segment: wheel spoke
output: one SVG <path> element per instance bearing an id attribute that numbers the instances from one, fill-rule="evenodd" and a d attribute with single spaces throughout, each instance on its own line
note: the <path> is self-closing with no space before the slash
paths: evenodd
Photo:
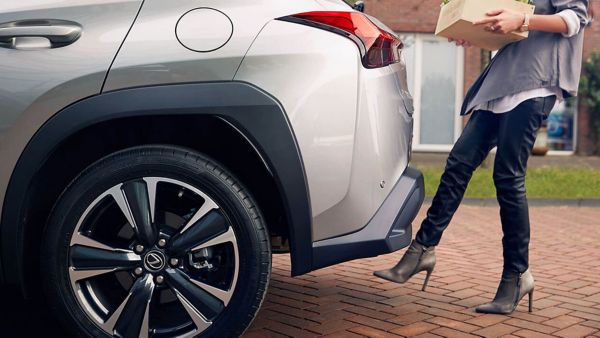
<path id="1" fill-rule="evenodd" d="M 234 232 L 232 227 L 229 227 L 227 231 L 227 232 L 221 234 L 211 239 L 193 247 L 191 251 L 196 251 L 201 249 L 206 248 L 220 244 L 229 242 L 234 243 L 236 243 L 236 240 Z"/>
<path id="2" fill-rule="evenodd" d="M 119 249 L 109 246 L 103 243 L 97 241 L 79 232 L 73 234 L 70 244 L 71 246 L 78 245 L 99 249 L 109 251 L 120 251 Z M 121 251 L 127 252 L 125 249 Z"/>
<path id="3" fill-rule="evenodd" d="M 162 180 L 160 178 L 152 177 L 145 177 L 144 180 L 146 183 L 148 193 L 148 197 L 150 206 L 151 222 L 153 223 L 155 222 L 156 202 L 157 187 L 158 183 Z"/>
<path id="4" fill-rule="evenodd" d="M 220 208 L 211 200 L 207 199 L 204 203 L 196 212 L 189 221 L 185 224 L 180 232 L 182 233 L 189 229 L 189 228 L 195 224 L 211 211 Z"/>
<path id="5" fill-rule="evenodd" d="M 195 311 L 208 321 L 213 319 L 223 310 L 224 306 L 223 302 L 218 298 L 193 283 L 187 275 L 179 270 L 173 269 L 166 269 L 167 282 L 175 290 L 177 294 L 184 298 Z"/>
<path id="6" fill-rule="evenodd" d="M 124 183 L 122 186 L 122 190 L 132 219 L 134 223 L 133 226 L 138 238 L 144 245 L 149 246 L 155 243 L 158 235 L 157 231 L 152 222 L 151 207 L 151 203 L 150 201 L 148 188 L 146 182 L 142 180 L 137 180 Z M 153 197 L 155 197 L 155 192 L 153 192 Z"/>
<path id="7" fill-rule="evenodd" d="M 111 195 L 117 204 L 123 214 L 135 232 L 136 229 L 135 222 L 132 215 L 127 201 L 124 193 L 122 189 L 121 190 L 122 185 L 117 185 L 119 186 L 114 187 L 107 191 L 107 194 Z"/>
<path id="8" fill-rule="evenodd" d="M 76 245 L 71 248 L 70 255 L 73 273 L 73 277 L 82 279 L 81 277 L 87 278 L 91 276 L 96 275 L 110 271 L 122 270 L 132 268 L 139 265 L 140 257 L 132 252 L 124 250 L 115 250 L 111 251 L 87 246 Z"/>
<path id="9" fill-rule="evenodd" d="M 200 243 L 203 243 L 222 234 L 226 233 L 229 227 L 226 220 L 217 209 L 208 212 L 205 216 L 200 219 L 185 231 L 174 236 L 171 241 L 169 251 L 175 255 L 182 255 Z"/>
<path id="10" fill-rule="evenodd" d="M 90 278 L 107 273 L 113 272 L 118 270 L 114 268 L 110 269 L 104 269 L 82 270 L 77 270 L 70 266 L 69 271 L 69 276 L 71 280 L 72 284 L 76 284 L 79 281 Z"/>
<path id="11" fill-rule="evenodd" d="M 223 302 L 225 306 L 228 305 L 229 302 L 233 293 L 233 290 L 229 291 L 222 290 L 218 288 L 212 286 L 201 282 L 194 279 L 190 279 L 192 283 L 193 283 L 200 288 L 209 293 Z"/>
<path id="12" fill-rule="evenodd" d="M 146 275 L 146 277 L 138 279 L 131 288 L 128 295 L 125 299 L 102 325 L 103 329 L 119 337 L 131 338 L 136 337 L 148 337 L 149 331 L 149 304 L 152 298 L 152 294 L 154 290 L 154 285 L 151 275 Z"/>
<path id="13" fill-rule="evenodd" d="M 176 295 L 196 327 L 198 332 L 202 332 L 208 328 L 212 323 L 204 318 L 204 316 L 196 310 L 192 304 L 185 298 L 179 292 L 175 291 Z"/>

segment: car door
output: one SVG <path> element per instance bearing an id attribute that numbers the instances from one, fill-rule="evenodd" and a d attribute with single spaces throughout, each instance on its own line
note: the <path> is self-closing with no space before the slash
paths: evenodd
<path id="1" fill-rule="evenodd" d="M 137 0 L 1 0 L 0 5 L 0 157 L 2 161 L 0 168 L 0 206 L 3 201 L 8 182 L 16 162 L 30 138 L 51 116 L 75 101 L 100 93 L 105 77 L 118 50 L 133 23 L 143 1 Z"/>

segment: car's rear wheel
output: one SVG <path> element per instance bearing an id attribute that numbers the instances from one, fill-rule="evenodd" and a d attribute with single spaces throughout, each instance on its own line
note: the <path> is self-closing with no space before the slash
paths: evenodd
<path id="1" fill-rule="evenodd" d="M 251 322 L 263 299 L 269 279 L 271 260 L 267 231 L 254 201 L 231 174 L 213 161 L 199 154 L 180 148 L 161 146 L 148 146 L 129 149 L 109 156 L 94 164 L 71 183 L 57 203 L 46 228 L 42 256 L 42 274 L 49 301 L 67 328 L 73 329 L 77 335 L 130 337 L 239 336 Z"/>

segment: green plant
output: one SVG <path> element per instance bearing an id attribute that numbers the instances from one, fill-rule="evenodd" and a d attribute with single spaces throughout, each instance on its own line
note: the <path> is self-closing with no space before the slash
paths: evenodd
<path id="1" fill-rule="evenodd" d="M 533 167 L 528 169 L 526 181 L 527 194 L 528 198 L 547 199 L 600 199 L 600 170 L 586 167 L 573 168 L 556 166 L 545 166 L 543 167 Z M 474 172 L 465 194 L 465 198 L 494 198 L 496 194 L 493 179 L 493 168 L 479 168 Z M 440 166 L 416 166 L 423 172 L 427 197 L 432 197 L 437 190 L 444 168 Z"/>
<path id="2" fill-rule="evenodd" d="M 581 102 L 589 109 L 590 120 L 590 124 L 592 132 L 592 141 L 597 145 L 600 140 L 600 52 L 594 52 L 583 64 L 582 75 L 580 85 Z"/>

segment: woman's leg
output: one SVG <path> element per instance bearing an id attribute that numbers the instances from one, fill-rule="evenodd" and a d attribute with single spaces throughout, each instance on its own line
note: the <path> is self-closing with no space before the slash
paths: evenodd
<path id="1" fill-rule="evenodd" d="M 443 232 L 450 222 L 462 199 L 473 172 L 482 162 L 496 143 L 500 115 L 487 111 L 475 111 L 471 117 L 457 142 L 455 144 L 449 155 L 437 192 L 427 213 L 426 219 L 422 222 L 421 227 L 416 236 L 416 241 L 426 247 L 435 246 L 439 243 Z"/>
<path id="2" fill-rule="evenodd" d="M 534 287 L 533 277 L 528 268 L 528 254 L 530 234 L 530 227 L 525 185 L 525 179 L 527 162 L 535 141 L 537 132 L 543 121 L 554 105 L 556 98 L 553 96 L 545 98 L 538 98 L 525 101 L 512 111 L 504 114 L 500 118 L 498 133 L 498 144 L 493 175 L 497 193 L 497 198 L 500 205 L 500 212 L 503 234 L 503 244 L 504 266 L 502 276 L 495 297 L 491 302 L 477 307 L 476 312 L 502 314 L 509 314 L 513 312 L 519 302 L 525 295 L 529 295 L 529 311 L 532 312 L 532 298 Z"/>
<path id="3" fill-rule="evenodd" d="M 496 142 L 499 118 L 497 114 L 487 111 L 476 111 L 471 117 L 459 139 L 455 144 L 448 158 L 444 174 L 427 216 L 423 223 L 415 239 L 398 263 L 392 268 L 373 272 L 377 277 L 403 284 L 415 274 L 424 271 L 428 272 L 422 288 L 423 292 L 436 263 L 434 246 L 438 244 L 443 231 L 447 226 L 461 201 L 468 183 L 474 170 L 479 166 Z"/>
<path id="4" fill-rule="evenodd" d="M 500 214 L 503 232 L 504 268 L 511 271 L 522 273 L 528 269 L 528 251 L 530 232 L 529 216 L 525 185 L 525 178 L 527 162 L 535 142 L 536 136 L 544 118 L 554 106 L 556 98 L 553 96 L 545 98 L 538 98 L 526 101 L 510 112 L 503 114 L 500 119 L 498 133 L 498 147 L 494 167 L 494 182 L 496 187 L 497 197 L 500 207 Z"/>

